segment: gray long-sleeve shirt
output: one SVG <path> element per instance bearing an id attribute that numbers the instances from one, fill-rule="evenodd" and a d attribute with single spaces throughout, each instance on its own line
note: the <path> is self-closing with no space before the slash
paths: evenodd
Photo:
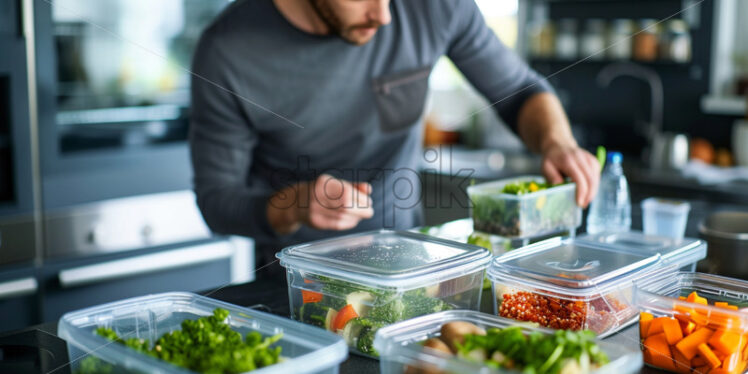
<path id="1" fill-rule="evenodd" d="M 365 45 L 355 47 L 336 36 L 321 36 L 304 33 L 290 24 L 269 0 L 241 0 L 228 8 L 205 32 L 196 51 L 193 66 L 190 143 L 198 204 L 209 227 L 215 232 L 251 236 L 268 255 L 286 245 L 337 234 L 304 227 L 294 234 L 278 237 L 267 223 L 266 204 L 271 193 L 297 181 L 310 180 L 324 172 L 349 180 L 371 182 L 375 217 L 361 222 L 354 230 L 359 231 L 385 227 L 402 229 L 420 225 L 420 181 L 417 173 L 422 155 L 422 115 L 430 70 L 440 56 L 447 55 L 474 86 L 491 102 L 501 101 L 494 107 L 507 124 L 515 126 L 520 107 L 527 98 L 539 92 L 549 90 L 548 84 L 499 41 L 488 27 L 473 0 L 392 0 L 391 5 L 392 23 L 380 28 L 373 39 Z"/>

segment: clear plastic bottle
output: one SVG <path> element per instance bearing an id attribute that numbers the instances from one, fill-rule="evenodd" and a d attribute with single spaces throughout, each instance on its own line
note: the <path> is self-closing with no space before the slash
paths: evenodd
<path id="1" fill-rule="evenodd" d="M 631 204 L 627 180 L 623 172 L 622 164 L 623 156 L 618 152 L 610 152 L 607 157 L 606 164 L 602 173 L 598 192 L 591 204 L 588 212 L 586 229 L 587 233 L 593 234 L 601 232 L 622 232 L 629 231 L 631 226 Z"/>

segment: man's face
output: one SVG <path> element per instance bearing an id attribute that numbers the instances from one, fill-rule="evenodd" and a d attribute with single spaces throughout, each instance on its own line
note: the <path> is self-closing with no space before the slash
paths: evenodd
<path id="1" fill-rule="evenodd" d="M 379 27 L 390 23 L 391 19 L 391 15 L 389 11 L 389 6 L 390 0 L 310 0 L 313 6 L 320 17 L 328 26 L 332 32 L 337 34 L 347 42 L 357 45 L 362 45 L 372 39 Z"/>

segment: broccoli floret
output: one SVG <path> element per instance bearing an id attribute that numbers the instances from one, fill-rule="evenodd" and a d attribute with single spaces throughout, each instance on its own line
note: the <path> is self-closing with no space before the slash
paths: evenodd
<path id="1" fill-rule="evenodd" d="M 369 312 L 369 317 L 375 320 L 390 324 L 399 321 L 403 319 L 403 314 L 406 308 L 405 304 L 403 302 L 402 298 L 397 298 L 385 304 L 376 306 L 372 308 Z"/>
<path id="2" fill-rule="evenodd" d="M 321 301 L 320 303 L 307 303 L 302 306 L 299 311 L 299 317 L 302 322 L 316 326 L 324 328 L 325 321 L 329 308 L 328 306 L 321 305 Z"/>
<path id="3" fill-rule="evenodd" d="M 358 339 L 357 344 L 357 348 L 360 352 L 374 356 L 379 356 L 373 346 L 375 335 L 377 329 L 373 327 L 365 327 L 361 332 Z"/>
<path id="4" fill-rule="evenodd" d="M 403 319 L 408 319 L 427 314 L 435 313 L 441 311 L 453 309 L 450 305 L 439 299 L 416 294 L 417 295 L 412 295 L 406 294 L 402 296 L 405 307 L 403 314 Z"/>

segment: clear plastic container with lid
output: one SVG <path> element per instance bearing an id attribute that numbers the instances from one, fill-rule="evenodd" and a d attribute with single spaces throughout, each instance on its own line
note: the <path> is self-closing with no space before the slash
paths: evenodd
<path id="1" fill-rule="evenodd" d="M 493 285 L 496 298 L 495 311 L 500 316 L 522 321 L 535 322 L 545 327 L 574 330 L 589 329 L 601 336 L 607 336 L 635 321 L 636 311 L 631 302 L 631 294 L 634 280 L 640 279 L 656 271 L 663 271 L 659 254 L 639 253 L 568 239 L 554 239 L 535 244 L 494 259 L 488 271 L 488 276 Z"/>
<path id="2" fill-rule="evenodd" d="M 274 344 L 281 347 L 280 355 L 285 361 L 256 370 L 251 373 L 338 373 L 338 365 L 347 358 L 348 352 L 344 343 L 338 336 L 291 320 L 186 292 L 173 292 L 133 298 L 88 308 L 66 314 L 59 320 L 58 335 L 67 342 L 72 373 L 116 372 L 149 373 L 195 373 L 190 371 L 116 343 L 94 333 L 98 327 L 112 328 L 122 339 L 135 338 L 146 339 L 153 343 L 164 334 L 181 329 L 181 323 L 186 320 L 192 320 L 211 315 L 217 307 L 230 311 L 226 321 L 233 330 L 245 335 L 256 331 L 266 337 L 282 333 L 281 339 Z"/>
<path id="3" fill-rule="evenodd" d="M 673 372 L 714 373 L 743 373 L 748 365 L 748 288 L 748 281 L 707 274 L 688 272 L 679 272 L 675 274 L 662 274 L 635 282 L 634 301 L 640 310 L 639 331 L 644 360 L 647 365 Z"/>
<path id="4" fill-rule="evenodd" d="M 291 313 L 292 318 L 335 332 L 342 336 L 353 351 L 370 356 L 378 355 L 373 348 L 374 334 L 378 328 L 406 319 L 449 309 L 479 309 L 482 283 L 484 272 L 492 256 L 485 248 L 432 237 L 412 232 L 383 230 L 334 238 L 285 248 L 277 256 L 287 272 Z"/>
<path id="5" fill-rule="evenodd" d="M 545 185 L 545 179 L 540 176 L 525 176 L 480 184 L 468 187 L 467 192 L 471 201 L 471 213 L 476 231 L 514 238 L 523 238 L 540 236 L 565 230 L 574 231 L 581 223 L 581 210 L 575 203 L 576 185 L 571 183 L 554 186 L 543 189 L 539 187 Z M 518 194 L 504 192 L 506 186 L 523 186 L 532 184 L 536 186 Z"/>
<path id="6" fill-rule="evenodd" d="M 435 226 L 426 226 L 413 229 L 409 231 L 417 232 L 444 239 L 481 246 L 490 250 L 494 256 L 499 256 L 510 251 L 541 241 L 556 237 L 567 237 L 571 236 L 571 230 L 565 230 L 540 236 L 529 238 L 509 238 L 477 231 L 473 230 L 473 219 L 467 218 L 448 222 Z"/>
<path id="7" fill-rule="evenodd" d="M 515 373 L 519 372 L 493 368 L 487 365 L 447 356 L 424 348 L 420 343 L 427 339 L 440 336 L 441 326 L 449 322 L 462 321 L 471 323 L 484 329 L 495 328 L 501 329 L 517 325 L 515 321 L 472 311 L 448 311 L 415 318 L 380 329 L 375 340 L 375 348 L 381 352 L 380 368 L 381 374 L 424 373 Z M 642 365 L 642 355 L 633 347 L 622 346 L 598 340 L 597 345 L 608 355 L 609 363 L 589 372 L 596 373 L 625 374 L 638 372 Z M 550 335 L 551 330 L 543 328 L 531 327 L 529 325 L 521 327 L 524 333 L 539 332 Z"/>
<path id="8" fill-rule="evenodd" d="M 643 225 L 643 231 L 648 234 L 671 237 L 675 239 L 680 239 L 684 236 L 687 225 L 688 217 L 690 209 L 690 204 L 685 201 L 655 198 L 648 198 L 641 202 Z"/>
<path id="9" fill-rule="evenodd" d="M 662 259 L 663 265 L 673 265 L 685 271 L 695 271 L 697 262 L 705 258 L 707 254 L 707 244 L 700 239 L 690 238 L 677 239 L 646 234 L 640 231 L 629 231 L 631 232 L 586 234 L 577 237 L 578 242 L 588 242 L 611 247 L 626 251 L 640 252 L 646 254 L 659 254 Z"/>

